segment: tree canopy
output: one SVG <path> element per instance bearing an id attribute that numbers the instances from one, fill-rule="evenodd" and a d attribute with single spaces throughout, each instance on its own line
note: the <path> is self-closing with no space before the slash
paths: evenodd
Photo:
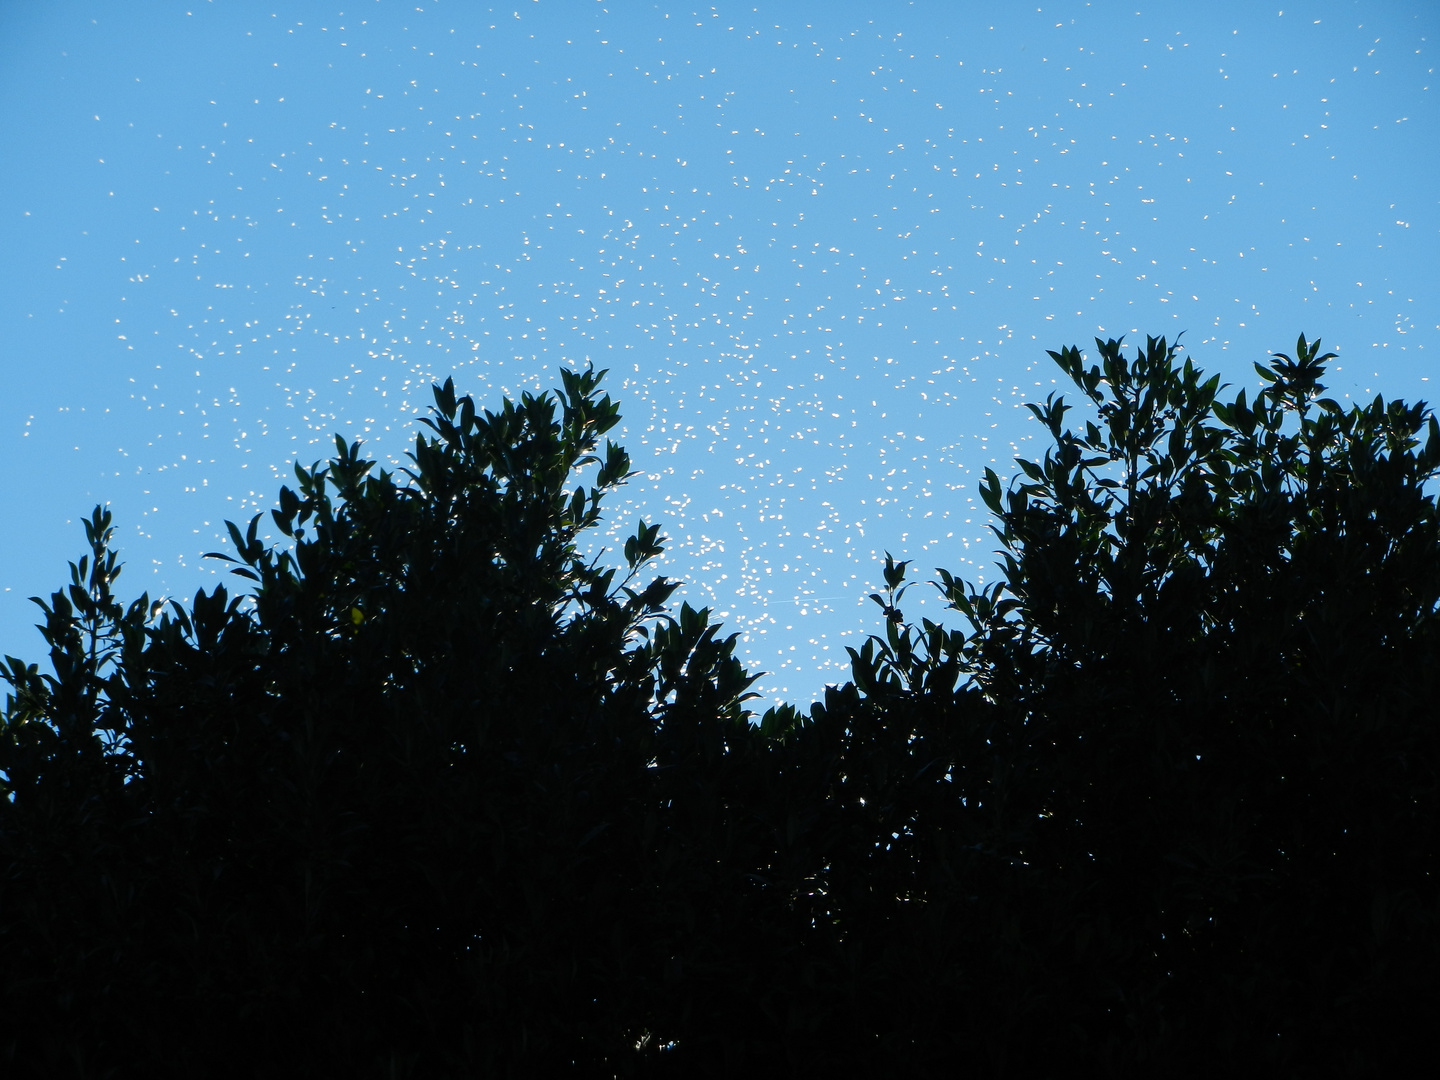
<path id="1" fill-rule="evenodd" d="M 1233 397 L 1161 337 L 1127 357 L 1119 340 L 1050 353 L 1079 395 L 1030 405 L 1053 445 L 1006 484 L 989 470 L 981 487 L 1001 549 L 1001 580 L 981 588 L 937 568 L 935 580 L 959 625 L 905 619 L 910 562 L 885 558 L 878 633 L 851 649 L 852 679 L 809 706 L 749 712 L 753 680 L 708 611 L 669 604 L 676 584 L 646 571 L 664 541 L 642 521 L 614 567 L 581 552 L 630 459 L 607 439 L 619 416 L 596 371 L 561 371 L 561 389 L 483 410 L 446 381 L 401 473 L 379 469 L 341 437 L 328 464 L 297 469 L 270 516 L 286 545 L 259 540 L 260 517 L 229 528 L 241 594 L 218 586 L 186 603 L 119 600 L 111 513 L 96 508 L 68 585 L 40 604 L 51 671 L 7 656 L 8 697 L 0 739 L 0 1062 L 53 1076 L 338 1072 L 357 1076 L 732 1075 L 741 1071 L 926 1076 L 1210 1071 L 1262 1062 L 1289 1072 L 1376 1074 L 1417 1054 L 1440 999 L 1436 692 L 1440 689 L 1440 425 L 1423 402 L 1341 406 L 1323 395 L 1324 353 L 1303 337 Z"/>

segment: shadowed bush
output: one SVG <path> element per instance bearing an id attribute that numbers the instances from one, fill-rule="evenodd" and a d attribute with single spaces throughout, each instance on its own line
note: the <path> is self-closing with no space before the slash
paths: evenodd
<path id="1" fill-rule="evenodd" d="M 619 417 L 595 373 L 562 372 L 564 388 L 483 413 L 447 383 L 401 477 L 377 469 L 341 438 L 327 467 L 299 468 L 272 513 L 284 550 L 230 525 L 242 597 L 218 587 L 186 604 L 118 601 L 110 515 L 97 507 L 69 586 L 41 604 L 53 674 L 6 657 L 10 696 L 0 737 L 0 1062 L 46 1075 L 732 1075 L 744 1071 L 912 1076 L 1185 1073 L 1262 1063 L 1290 1073 L 1381 1073 L 1415 1055 L 1436 1004 L 1440 518 L 1431 486 L 1440 462 L 1440 428 L 1422 402 L 1343 407 L 1321 396 L 1324 355 L 1304 340 L 1259 370 L 1263 389 L 1231 399 L 1161 338 L 1129 358 L 1110 340 L 1090 367 L 1075 348 L 1052 353 L 1092 415 L 1073 428 L 1063 398 L 1030 406 L 1054 442 L 1007 487 L 990 471 L 981 488 L 1002 547 L 1003 580 L 981 590 L 936 570 L 961 629 L 904 620 L 907 562 L 885 561 L 881 632 L 852 650 L 852 680 L 803 712 L 784 705 L 755 720 L 744 707 L 752 682 L 705 611 L 667 608 L 675 583 L 637 579 L 662 546 L 657 527 L 640 524 L 618 570 L 581 557 L 579 542 L 630 467 L 623 449 L 599 442 Z"/>

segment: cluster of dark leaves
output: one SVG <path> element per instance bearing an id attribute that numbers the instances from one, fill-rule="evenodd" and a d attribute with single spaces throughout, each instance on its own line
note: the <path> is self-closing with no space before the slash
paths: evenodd
<path id="1" fill-rule="evenodd" d="M 629 474 L 625 451 L 600 439 L 619 419 L 596 374 L 563 372 L 564 389 L 481 413 L 446 382 L 402 478 L 374 468 L 352 443 L 281 491 L 273 523 L 291 542 L 279 551 L 232 524 L 235 572 L 252 582 L 245 595 L 201 591 L 191 604 L 118 601 L 110 515 L 97 507 L 69 587 L 41 604 L 53 675 L 7 657 L 9 696 L 0 741 L 0 1059 L 12 1075 L 684 1076 L 768 1072 L 921 1076 L 1180 1073 L 1264 1065 L 1288 1073 L 1381 1073 L 1417 1052 L 1438 1003 L 1437 692 L 1440 688 L 1440 517 L 1430 485 L 1440 467 L 1440 428 L 1422 403 L 1343 408 L 1320 394 L 1325 357 L 1304 341 L 1260 371 L 1265 388 L 1231 400 L 1161 338 L 1127 360 L 1112 340 L 1089 369 L 1075 348 L 1051 354 L 1097 414 L 1076 432 L 1061 398 L 1032 406 L 1055 445 L 1005 490 L 992 472 L 981 486 L 1003 548 L 1004 579 L 979 590 L 940 569 L 937 583 L 966 628 L 905 622 L 906 563 L 885 562 L 884 630 L 852 652 L 852 680 L 809 708 L 748 712 L 750 677 L 706 611 L 667 608 L 675 583 L 638 577 L 661 548 L 657 527 L 642 524 L 625 546 L 625 577 L 580 553 L 604 496 Z"/>

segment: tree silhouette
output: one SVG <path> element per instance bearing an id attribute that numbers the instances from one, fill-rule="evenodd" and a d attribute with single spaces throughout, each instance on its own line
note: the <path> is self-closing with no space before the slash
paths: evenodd
<path id="1" fill-rule="evenodd" d="M 1127 360 L 1118 341 L 1097 342 L 1100 363 L 1089 367 L 1074 347 L 1050 354 L 1098 416 L 1072 431 L 1063 397 L 1030 406 L 1054 440 L 1041 462 L 1024 462 L 1008 490 L 989 472 L 980 491 L 998 520 L 1004 580 L 978 593 L 942 570 L 937 584 L 970 624 L 969 637 L 891 617 L 886 635 L 855 656 L 856 684 L 869 692 L 892 739 L 920 747 L 950 724 L 976 731 L 967 753 L 909 751 L 895 768 L 916 777 L 945 768 L 946 789 L 989 809 L 986 849 L 1009 860 L 1002 885 L 937 885 L 952 906 L 966 900 L 991 933 L 999 966 L 1021 989 L 975 1036 L 1022 1074 L 1086 1060 L 1113 1072 L 1200 1070 L 1265 1061 L 1287 1070 L 1367 1072 L 1417 1053 L 1437 1001 L 1437 679 L 1440 675 L 1440 523 L 1432 486 L 1440 460 L 1440 428 L 1425 406 L 1377 400 L 1348 410 L 1321 395 L 1324 356 L 1301 336 L 1295 356 L 1275 355 L 1255 400 L 1217 401 L 1220 387 L 1158 338 Z M 929 826 L 907 820 L 909 832 L 930 837 L 919 864 L 940 862 L 936 847 L 964 833 L 949 799 Z M 946 1023 L 918 986 L 903 1014 L 921 1018 L 916 1040 Z M 954 971 L 966 967 L 967 930 L 954 929 Z M 904 572 L 887 566 L 891 610 Z M 957 710 L 976 695 L 991 708 Z"/>
<path id="2" fill-rule="evenodd" d="M 481 414 L 446 381 L 402 484 L 340 440 L 327 468 L 296 469 L 297 489 L 282 488 L 273 522 L 294 544 L 280 553 L 231 524 L 237 574 L 254 582 L 247 598 L 216 588 L 151 620 L 148 596 L 122 609 L 110 591 L 118 573 L 108 512 L 97 509 L 86 530 L 93 552 L 72 569 L 72 585 L 43 605 L 54 675 L 7 658 L 11 695 L 0 759 L 6 777 L 3 813 L 6 1025 L 12 1057 L 116 1061 L 177 1073 L 269 1062 L 478 1070 L 590 1061 L 635 1049 L 626 1006 L 649 932 L 643 838 L 655 828 L 654 759 L 672 743 L 749 731 L 741 704 L 750 681 L 702 610 L 661 618 L 673 583 L 633 579 L 661 549 L 657 527 L 643 525 L 624 546 L 628 577 L 580 558 L 576 539 L 599 520 L 600 501 L 630 470 L 624 451 L 597 441 L 619 418 L 596 374 L 564 372 L 564 391 Z"/>
<path id="3" fill-rule="evenodd" d="M 852 680 L 803 711 L 784 705 L 755 720 L 744 707 L 752 680 L 705 611 L 668 609 L 674 583 L 639 578 L 662 544 L 656 526 L 640 524 L 618 569 L 582 557 L 580 541 L 630 467 L 623 449 L 599 442 L 619 417 L 596 373 L 562 372 L 563 389 L 481 413 L 447 381 L 401 477 L 377 469 L 341 438 L 329 465 L 298 469 L 271 517 L 290 544 L 274 550 L 258 540 L 259 518 L 230 530 L 244 596 L 218 587 L 187 605 L 118 602 L 110 515 L 97 507 L 69 586 L 41 605 L 53 674 L 7 657 L 0 810 L 0 1051 L 14 1068 L 84 1076 L 339 1071 L 360 1075 L 731 1075 L 743 1071 L 924 1076 L 1206 1071 L 1263 1061 L 1290 1072 L 1391 1072 L 1419 1050 L 1437 995 L 1437 731 L 1440 428 L 1426 406 L 1377 401 L 1347 410 L 1320 395 L 1325 356 L 1305 339 L 1258 370 L 1264 388 L 1232 399 L 1162 338 L 1127 359 L 1118 341 L 1051 354 L 1093 412 L 1077 429 L 1062 397 L 1030 406 L 1054 442 L 1007 487 L 988 470 L 980 492 L 996 517 L 1003 580 L 979 589 L 940 569 L 935 580 L 963 628 L 905 621 L 908 562 L 885 559 L 881 632 L 851 650 Z"/>

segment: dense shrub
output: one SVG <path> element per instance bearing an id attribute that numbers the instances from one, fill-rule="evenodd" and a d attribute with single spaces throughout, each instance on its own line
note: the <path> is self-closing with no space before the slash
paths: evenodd
<path id="1" fill-rule="evenodd" d="M 219 587 L 187 604 L 118 601 L 110 515 L 97 507 L 69 586 L 42 603 L 52 674 L 6 657 L 10 695 L 0 736 L 0 1062 L 46 1075 L 728 1075 L 745 1071 L 918 1076 L 1197 1072 L 1262 1063 L 1289 1073 L 1379 1073 L 1418 1053 L 1437 995 L 1437 683 L 1440 679 L 1440 519 L 1434 494 L 1440 429 L 1423 403 L 1343 407 L 1321 396 L 1324 357 L 1301 337 L 1295 357 L 1275 356 L 1252 405 L 1154 338 L 1131 359 L 1110 340 L 1090 367 L 1075 348 L 1052 354 L 1092 413 L 1077 429 L 1059 397 L 1032 406 L 1054 446 L 1005 488 L 992 472 L 981 486 L 1002 547 L 1003 580 L 983 590 L 936 571 L 961 629 L 904 620 L 907 562 L 885 561 L 881 632 L 852 650 L 852 681 L 803 711 L 780 706 L 757 720 L 744 707 L 752 680 L 705 611 L 668 608 L 674 583 L 640 578 L 662 539 L 642 522 L 616 569 L 582 558 L 580 541 L 630 467 L 623 449 L 598 443 L 618 418 L 595 373 L 563 372 L 563 390 L 480 412 L 447 381 L 402 476 L 377 470 L 343 439 L 329 465 L 298 470 L 272 513 L 284 550 L 231 525 L 242 596 Z"/>

